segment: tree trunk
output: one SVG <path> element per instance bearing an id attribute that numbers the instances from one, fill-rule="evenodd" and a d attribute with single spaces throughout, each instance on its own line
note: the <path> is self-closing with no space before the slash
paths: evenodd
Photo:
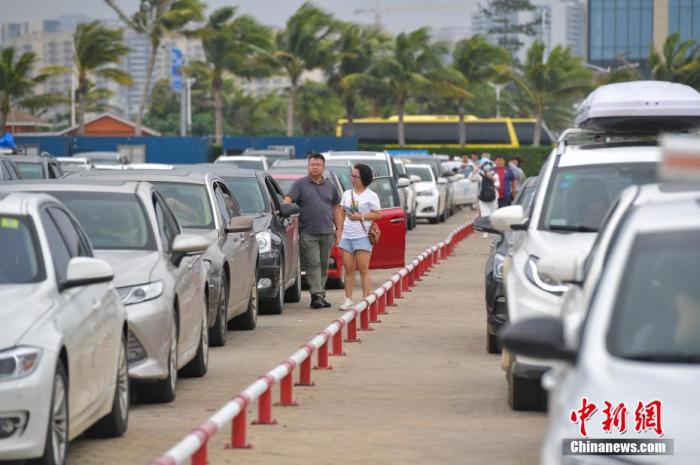
<path id="1" fill-rule="evenodd" d="M 405 145 L 404 119 L 405 103 L 403 99 L 400 99 L 398 105 L 398 143 L 400 147 L 404 147 Z"/>
<path id="2" fill-rule="evenodd" d="M 9 97 L 5 95 L 2 100 L 2 103 L 0 103 L 0 129 L 2 133 L 0 136 L 5 134 L 5 130 L 10 109 Z"/>
<path id="3" fill-rule="evenodd" d="M 215 144 L 219 146 L 223 146 L 223 111 L 222 88 L 222 82 L 220 78 L 215 78 L 213 82 L 214 113 L 215 121 Z"/>
<path id="4" fill-rule="evenodd" d="M 78 135 L 83 137 L 85 127 L 84 123 L 85 119 L 85 97 L 87 85 L 86 78 L 80 76 L 77 89 L 75 91 L 75 104 L 76 106 L 75 111 L 76 121 L 78 125 Z"/>
<path id="5" fill-rule="evenodd" d="M 151 53 L 149 57 L 144 87 L 142 93 L 138 111 L 136 118 L 136 129 L 135 136 L 142 136 L 142 125 L 146 104 L 150 95 L 150 88 L 157 55 L 159 44 L 152 44 Z"/>
<path id="6" fill-rule="evenodd" d="M 294 135 L 294 121 L 295 101 L 297 90 L 298 82 L 295 78 L 291 82 L 288 99 L 287 120 L 287 136 L 290 137 Z"/>
<path id="7" fill-rule="evenodd" d="M 543 116 L 541 113 L 537 113 L 536 116 L 533 139 L 533 146 L 539 147 L 541 144 L 541 140 L 543 120 Z"/>
<path id="8" fill-rule="evenodd" d="M 354 136 L 354 121 L 355 101 L 352 96 L 347 96 L 345 100 L 345 104 L 347 124 L 347 136 Z"/>
<path id="9" fill-rule="evenodd" d="M 465 111 L 465 103 L 463 98 L 458 99 L 459 130 L 459 144 L 461 148 L 464 148 L 466 144 L 466 134 Z"/>

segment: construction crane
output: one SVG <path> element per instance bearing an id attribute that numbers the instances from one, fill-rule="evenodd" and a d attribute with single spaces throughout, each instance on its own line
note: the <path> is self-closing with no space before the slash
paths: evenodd
<path id="1" fill-rule="evenodd" d="M 384 12 L 397 12 L 416 11 L 442 9 L 465 8 L 468 6 L 463 3 L 431 4 L 427 5 L 423 4 L 418 4 L 402 6 L 386 7 L 382 7 L 382 0 L 376 0 L 376 8 L 371 8 L 355 9 L 354 14 L 356 15 L 372 13 L 374 14 L 375 26 L 380 30 L 382 26 L 382 16 Z"/>

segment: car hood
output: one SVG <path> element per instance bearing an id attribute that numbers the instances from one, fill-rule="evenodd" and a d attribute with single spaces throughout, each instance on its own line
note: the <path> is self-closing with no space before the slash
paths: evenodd
<path id="1" fill-rule="evenodd" d="M 0 320 L 2 324 L 0 328 L 0 351 L 16 345 L 26 333 L 46 312 L 52 304 L 49 294 L 50 285 L 45 283 L 0 285 L 0 299 L 3 303 L 0 307 Z"/>
<path id="2" fill-rule="evenodd" d="M 540 257 L 552 255 L 556 255 L 561 253 L 572 254 L 580 261 L 586 258 L 598 233 L 556 233 L 547 231 L 535 230 L 530 230 L 526 248 L 528 254 Z"/>
<path id="3" fill-rule="evenodd" d="M 272 220 L 272 215 L 268 213 L 260 213 L 256 214 L 249 215 L 253 220 L 253 229 L 256 234 L 262 231 L 266 231 L 270 229 L 270 224 Z"/>
<path id="4" fill-rule="evenodd" d="M 96 257 L 107 261 L 112 267 L 115 274 L 114 280 L 114 284 L 116 288 L 147 283 L 152 281 L 152 272 L 160 258 L 160 253 L 155 251 L 115 250 L 97 250 L 95 253 Z"/>
<path id="5" fill-rule="evenodd" d="M 417 192 L 428 191 L 436 187 L 436 184 L 433 182 L 423 181 L 421 181 L 414 184 L 416 191 Z"/>

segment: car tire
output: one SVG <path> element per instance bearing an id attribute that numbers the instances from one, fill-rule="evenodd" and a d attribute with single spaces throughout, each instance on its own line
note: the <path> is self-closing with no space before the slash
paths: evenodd
<path id="1" fill-rule="evenodd" d="M 195 357 L 182 369 L 182 375 L 189 377 L 201 377 L 205 376 L 208 370 L 209 348 L 209 334 L 207 320 L 207 314 L 206 297 L 205 302 L 201 325 L 200 338 Z"/>
<path id="2" fill-rule="evenodd" d="M 491 334 L 487 327 L 486 334 L 486 349 L 489 354 L 497 354 L 501 353 L 501 349 L 499 341 L 497 335 Z"/>
<path id="3" fill-rule="evenodd" d="M 149 403 L 167 403 L 172 402 L 175 398 L 175 391 L 178 375 L 178 332 L 177 317 L 175 313 L 173 315 L 173 325 L 171 331 L 171 344 L 168 356 L 168 375 L 165 379 L 150 383 L 138 385 L 137 390 L 139 400 Z"/>
<path id="4" fill-rule="evenodd" d="M 220 347 L 225 345 L 226 341 L 227 325 L 228 305 L 229 289 L 228 280 L 225 273 L 222 273 L 223 276 L 217 306 L 217 312 L 214 324 L 209 330 L 209 341 L 211 347 Z"/>
<path id="5" fill-rule="evenodd" d="M 429 223 L 432 224 L 438 224 L 440 220 L 439 216 L 434 218 L 428 218 Z"/>
<path id="6" fill-rule="evenodd" d="M 302 283 L 300 258 L 298 256 L 297 262 L 297 266 L 296 277 L 294 283 L 290 288 L 286 290 L 284 298 L 286 302 L 295 303 L 300 302 L 302 295 L 302 288 L 301 281 Z"/>
<path id="7" fill-rule="evenodd" d="M 126 336 L 122 336 L 116 379 L 115 393 L 110 413 L 101 419 L 86 431 L 86 436 L 98 438 L 111 438 L 123 436 L 127 430 L 128 422 L 130 395 L 128 369 L 127 358 L 126 360 L 127 347 Z"/>
<path id="8" fill-rule="evenodd" d="M 285 292 L 284 287 L 284 258 L 282 255 L 280 258 L 281 264 L 280 262 L 279 272 L 278 287 L 276 295 L 274 298 L 267 301 L 264 306 L 261 306 L 261 311 L 264 307 L 264 313 L 278 315 L 283 313 L 284 305 L 284 296 Z"/>
<path id="9" fill-rule="evenodd" d="M 257 271 L 251 290 L 247 309 L 245 313 L 238 316 L 229 322 L 230 329 L 247 330 L 253 330 L 257 325 L 258 310 L 257 277 Z"/>
<path id="10" fill-rule="evenodd" d="M 508 370 L 508 403 L 512 410 L 517 411 L 546 411 L 547 405 L 547 392 L 543 389 L 539 380 L 532 380 L 519 377 L 513 374 L 512 370 Z"/>
<path id="11" fill-rule="evenodd" d="M 63 465 L 67 463 L 69 423 L 68 410 L 68 387 L 66 371 L 62 361 L 57 360 L 53 384 L 51 409 L 47 429 L 47 433 L 44 450 L 42 457 L 25 462 L 29 465 Z"/>

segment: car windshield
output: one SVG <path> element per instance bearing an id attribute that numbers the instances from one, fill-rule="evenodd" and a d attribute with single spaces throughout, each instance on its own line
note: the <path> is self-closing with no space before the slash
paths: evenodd
<path id="1" fill-rule="evenodd" d="M 556 173 L 547 195 L 542 224 L 543 229 L 570 231 L 595 232 L 599 229 L 608 210 L 620 193 L 629 186 L 650 183 L 656 179 L 656 163 L 628 163 L 626 164 L 613 164 L 582 166 L 571 168 L 561 168 Z"/>
<path id="2" fill-rule="evenodd" d="M 407 170 L 409 175 L 414 175 L 419 176 L 422 182 L 431 182 L 433 181 L 431 169 L 426 167 L 418 167 L 408 165 Z"/>
<path id="3" fill-rule="evenodd" d="M 41 163 L 21 162 L 15 161 L 15 164 L 19 170 L 23 180 L 32 179 L 44 179 L 43 167 Z"/>
<path id="4" fill-rule="evenodd" d="M 353 166 L 359 164 L 364 164 L 370 167 L 373 171 L 375 176 L 388 176 L 390 175 L 388 163 L 385 159 L 349 159 Z"/>
<path id="5" fill-rule="evenodd" d="M 94 249 L 125 250 L 156 250 L 153 234 L 144 210 L 137 197 L 132 194 L 81 192 L 70 192 L 54 191 L 50 194 L 62 202 L 74 214 L 89 237 Z"/>
<path id="6" fill-rule="evenodd" d="M 394 208 L 399 206 L 397 201 L 396 194 L 393 183 L 391 182 L 391 178 L 376 178 L 368 187 L 378 195 L 380 202 L 381 209 Z"/>
<path id="7" fill-rule="evenodd" d="M 351 172 L 348 167 L 327 167 L 326 169 L 331 172 L 335 174 L 338 178 L 340 182 L 341 186 L 343 190 L 347 190 L 352 187 Z"/>
<path id="8" fill-rule="evenodd" d="M 165 198 L 169 206 L 175 215 L 182 228 L 207 229 L 214 229 L 215 225 L 210 200 L 205 186 L 198 184 L 157 182 L 156 184 L 159 191 Z"/>
<path id="9" fill-rule="evenodd" d="M 244 178 L 239 177 L 235 178 L 224 178 L 226 184 L 233 194 L 243 213 L 249 214 L 267 212 L 268 207 L 262 192 L 261 187 L 257 179 L 253 177 L 246 177 Z M 282 189 L 286 192 L 285 188 Z"/>
<path id="10" fill-rule="evenodd" d="M 219 163 L 236 166 L 236 167 L 241 169 L 260 170 L 264 170 L 264 164 L 262 160 L 226 160 Z"/>
<path id="11" fill-rule="evenodd" d="M 700 229 L 649 234 L 638 237 L 632 248 L 618 295 L 607 336 L 607 346 L 611 354 L 628 359 L 664 363 L 700 363 Z"/>
<path id="12" fill-rule="evenodd" d="M 13 216 L 0 214 L 0 252 L 0 285 L 7 284 L 21 284 L 41 282 L 46 278 L 32 222 L 28 216 Z"/>

